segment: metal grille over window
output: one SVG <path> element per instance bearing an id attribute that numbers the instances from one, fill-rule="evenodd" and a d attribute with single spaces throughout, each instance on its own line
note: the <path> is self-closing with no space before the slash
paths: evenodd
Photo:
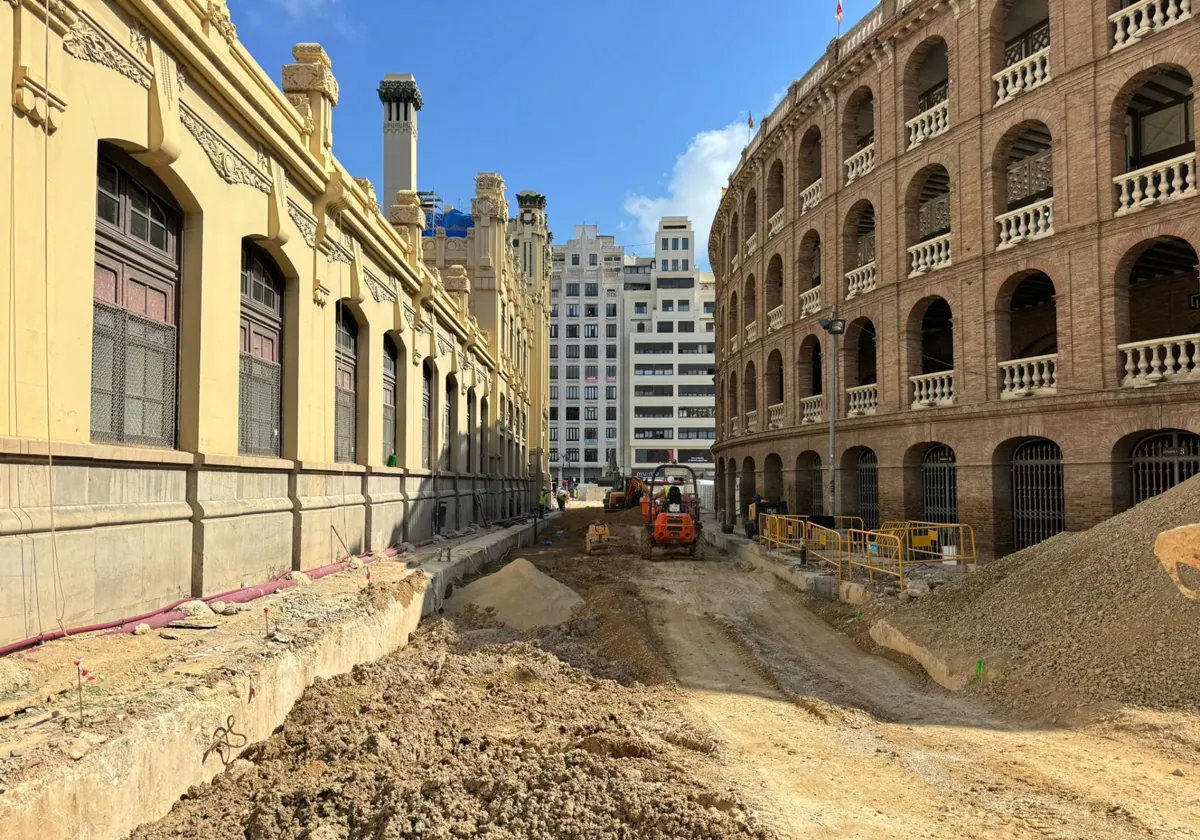
<path id="1" fill-rule="evenodd" d="M 950 230 L 950 213 L 949 194 L 924 202 L 920 207 L 919 214 L 919 231 L 922 239 L 928 238 Z"/>
<path id="2" fill-rule="evenodd" d="M 923 477 L 924 517 L 928 522 L 951 524 L 958 523 L 956 455 L 950 447 L 941 445 L 930 448 L 924 458 L 922 471 Z"/>
<path id="3" fill-rule="evenodd" d="M 1138 504 L 1162 493 L 1200 473 L 1200 436 L 1184 432 L 1166 432 L 1152 435 L 1138 443 L 1132 452 L 1131 467 L 1133 503 Z"/>
<path id="4" fill-rule="evenodd" d="M 1009 165 L 1007 172 L 1008 199 L 1011 206 L 1029 198 L 1053 190 L 1052 150 L 1046 150 Z"/>
<path id="5" fill-rule="evenodd" d="M 341 388 L 335 388 L 335 459 L 339 462 L 351 462 L 355 461 L 356 429 L 356 396 L 354 391 Z"/>
<path id="6" fill-rule="evenodd" d="M 127 444 L 170 447 L 175 443 L 176 371 L 176 330 L 173 326 L 144 318 L 123 309 L 95 300 L 94 313 L 91 431 L 93 440 Z"/>
<path id="7" fill-rule="evenodd" d="M 1012 456 L 1012 492 L 1014 539 L 1015 549 L 1020 550 L 1036 544 L 1065 530 L 1064 475 L 1061 448 L 1051 440 L 1037 439 L 1020 445 Z"/>
<path id="8" fill-rule="evenodd" d="M 280 457 L 281 382 L 281 369 L 279 365 L 264 361 L 246 353 L 241 353 L 240 359 L 239 416 L 239 452 L 246 454 Z"/>
<path id="9" fill-rule="evenodd" d="M 866 530 L 876 530 L 880 524 L 879 491 L 878 462 L 875 452 L 871 450 L 865 450 L 860 456 L 858 466 L 858 485 L 859 515 L 863 520 Z"/>

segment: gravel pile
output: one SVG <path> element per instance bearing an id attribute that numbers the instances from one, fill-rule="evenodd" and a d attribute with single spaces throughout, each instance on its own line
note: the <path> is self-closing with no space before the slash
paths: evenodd
<path id="1" fill-rule="evenodd" d="M 380 662 L 359 667 L 349 675 L 314 685 L 290 714 L 281 732 L 248 751 L 210 784 L 192 789 L 164 820 L 137 829 L 132 840 L 187 838 L 210 840 L 333 840 L 337 838 L 479 838 L 547 840 L 565 838 L 689 838 L 721 840 L 770 837 L 733 794 L 703 785 L 691 770 L 696 762 L 711 763 L 712 738 L 683 719 L 653 688 L 620 686 L 573 668 L 546 651 L 526 642 L 476 647 L 444 621 L 423 629 L 406 649 Z"/>
<path id="2" fill-rule="evenodd" d="M 1061 535 L 981 569 L 962 583 L 941 587 L 911 606 L 901 607 L 896 618 L 903 624 L 917 618 L 935 648 L 946 648 L 997 663 L 1001 676 L 983 690 L 1012 706 L 1041 707 L 1052 712 L 1087 703 L 1119 703 L 1159 710 L 1200 710 L 1200 603 L 1182 597 L 1152 552 L 1157 534 L 1173 527 L 1200 522 L 1200 476 L 1082 533 Z"/>

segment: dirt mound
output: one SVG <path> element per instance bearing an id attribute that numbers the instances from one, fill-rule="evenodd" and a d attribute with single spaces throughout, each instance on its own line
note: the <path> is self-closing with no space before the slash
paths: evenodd
<path id="1" fill-rule="evenodd" d="M 495 573 L 482 578 L 455 592 L 445 603 L 445 612 L 452 616 L 464 610 L 469 605 L 509 627 L 522 630 L 540 626 L 559 624 L 570 620 L 573 608 L 582 601 L 581 597 L 567 586 L 542 573 L 525 558 L 517 558 Z"/>
<path id="2" fill-rule="evenodd" d="M 1200 709 L 1200 603 L 1182 596 L 1156 558 L 1153 548 L 1159 532 L 1181 525 L 1200 522 L 1200 476 L 1082 533 L 1061 535 L 981 569 L 961 584 L 942 587 L 910 607 L 901 607 L 896 618 L 903 626 L 919 625 L 934 648 L 955 650 L 999 664 L 1001 675 L 983 690 L 1015 706 L 1039 706 L 1051 714 L 1081 703 L 1120 703 L 1162 710 Z"/>
<path id="3" fill-rule="evenodd" d="M 135 831 L 132 840 L 283 840 L 287 838 L 494 838 L 498 840 L 618 837 L 635 838 L 766 838 L 771 836 L 733 794 L 708 788 L 688 770 L 692 761 L 708 762 L 712 743 L 651 689 L 626 689 L 574 669 L 537 647 L 522 643 L 473 647 L 444 621 L 422 630 L 408 648 L 380 662 L 360 667 L 349 675 L 314 685 L 290 714 L 281 732 L 249 751 L 209 785 L 193 789 L 163 820 Z"/>

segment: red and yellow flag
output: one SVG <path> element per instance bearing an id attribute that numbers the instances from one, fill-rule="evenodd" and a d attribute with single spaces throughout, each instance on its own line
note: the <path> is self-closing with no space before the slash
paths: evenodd
<path id="1" fill-rule="evenodd" d="M 755 126 L 751 111 L 748 118 L 748 125 L 749 129 L 753 130 Z"/>
<path id="2" fill-rule="evenodd" d="M 841 24 L 843 20 L 843 6 L 841 0 L 838 0 L 836 10 L 836 18 L 839 24 Z"/>

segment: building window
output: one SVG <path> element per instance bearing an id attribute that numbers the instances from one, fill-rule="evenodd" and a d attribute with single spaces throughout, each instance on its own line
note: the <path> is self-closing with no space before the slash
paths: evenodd
<path id="1" fill-rule="evenodd" d="M 679 259 L 671 259 L 671 271 L 679 271 Z"/>
<path id="2" fill-rule="evenodd" d="M 674 429 L 648 428 L 635 428 L 634 433 L 634 439 L 641 440 L 668 440 L 674 438 Z"/>
<path id="3" fill-rule="evenodd" d="M 397 425 L 397 376 L 399 368 L 399 353 L 391 336 L 384 334 L 383 380 L 383 461 L 386 466 L 397 466 L 393 460 L 397 453 L 398 430 Z"/>
<path id="4" fill-rule="evenodd" d="M 657 376 L 662 375 L 669 376 L 674 374 L 674 365 L 670 364 L 636 364 L 634 372 L 635 376 Z"/>
<path id="5" fill-rule="evenodd" d="M 559 345 L 551 345 L 549 349 L 549 357 L 552 361 L 559 358 Z"/>
<path id="6" fill-rule="evenodd" d="M 557 339 L 559 336 L 559 325 L 556 323 L 552 323 L 550 326 L 550 339 Z"/>
<path id="7" fill-rule="evenodd" d="M 551 427 L 549 430 L 549 440 L 553 442 L 557 442 L 559 438 L 559 431 L 557 427 Z"/>
<path id="8" fill-rule="evenodd" d="M 559 377 L 559 369 L 558 365 L 550 365 L 550 373 L 549 378 L 552 380 L 557 380 Z"/>
<path id="9" fill-rule="evenodd" d="M 598 305 L 594 304 L 587 304 L 585 307 L 585 318 L 598 318 Z"/>
<path id="10" fill-rule="evenodd" d="M 550 448 L 549 453 L 549 460 L 552 464 L 559 460 L 559 451 L 556 447 L 554 448 Z"/>
<path id="11" fill-rule="evenodd" d="M 584 419 L 588 421 L 596 421 L 598 409 L 595 406 L 585 407 L 585 414 Z M 594 394 L 590 399 L 595 399 Z"/>
<path id="12" fill-rule="evenodd" d="M 646 326 L 644 322 L 638 322 L 636 325 L 636 333 L 645 333 L 645 326 Z"/>
<path id="13" fill-rule="evenodd" d="M 571 266 L 580 266 L 580 255 L 577 253 L 573 253 L 571 256 Z"/>
<path id="14" fill-rule="evenodd" d="M 616 440 L 617 436 L 617 427 L 606 427 L 605 432 L 605 440 Z"/>
<path id="15" fill-rule="evenodd" d="M 566 369 L 566 380 L 573 380 L 577 381 L 579 378 L 579 365 L 568 365 Z"/>
<path id="16" fill-rule="evenodd" d="M 568 448 L 565 450 L 566 456 L 565 460 L 569 463 L 574 463 L 579 461 L 579 448 Z"/>
<path id="17" fill-rule="evenodd" d="M 131 160 L 121 166 L 101 150 L 97 174 L 97 242 L 94 277 L 91 403 L 91 440 L 145 446 L 174 447 L 176 439 L 176 404 L 178 360 L 177 303 L 179 280 L 179 211 L 164 188 L 154 181 L 154 176 Z"/>
<path id="18" fill-rule="evenodd" d="M 634 397 L 670 397 L 674 396 L 674 386 L 670 385 L 637 385 L 634 390 Z"/>
<path id="19" fill-rule="evenodd" d="M 618 325 L 614 323 L 615 324 L 606 324 L 606 338 L 617 338 L 617 329 Z"/>
<path id="20" fill-rule="evenodd" d="M 716 308 L 715 301 L 705 301 L 703 305 L 703 312 L 706 314 L 714 314 Z"/>
<path id="21" fill-rule="evenodd" d="M 271 258 L 248 241 L 242 244 L 239 385 L 239 454 L 279 457 L 281 441 L 281 345 L 283 326 L 282 308 L 284 283 Z"/>
<path id="22" fill-rule="evenodd" d="M 354 314 L 339 301 L 336 307 L 335 388 L 335 461 L 340 462 L 356 462 L 357 357 L 358 325 Z"/>
<path id="23" fill-rule="evenodd" d="M 585 378 L 590 381 L 596 381 L 598 378 L 598 365 L 587 365 L 585 369 Z"/>
<path id="24" fill-rule="evenodd" d="M 599 297 L 599 285 L 596 283 L 585 283 L 585 296 L 590 297 Z"/>
<path id="25" fill-rule="evenodd" d="M 568 359 L 579 359 L 579 344 L 568 344 L 565 348 L 565 357 Z"/>
<path id="26" fill-rule="evenodd" d="M 550 388 L 550 400 L 557 400 L 559 397 L 559 387 L 556 385 L 552 385 Z"/>
<path id="27" fill-rule="evenodd" d="M 586 443 L 595 443 L 598 438 L 598 432 L 597 428 L 593 426 L 594 427 L 585 427 L 584 436 Z"/>
<path id="28" fill-rule="evenodd" d="M 715 407 L 711 406 L 703 407 L 679 407 L 677 416 L 681 419 L 706 419 L 715 417 Z"/>
<path id="29" fill-rule="evenodd" d="M 580 284 L 576 282 L 577 283 L 566 283 L 566 295 L 569 297 L 579 297 Z"/>
<path id="30" fill-rule="evenodd" d="M 579 421 L 580 417 L 580 410 L 578 406 L 570 406 L 566 408 L 565 417 L 566 421 Z"/>
<path id="31" fill-rule="evenodd" d="M 557 303 L 553 303 L 551 309 L 551 317 L 556 319 L 559 315 L 559 307 Z"/>
<path id="32" fill-rule="evenodd" d="M 715 395 L 715 385 L 679 385 L 679 397 L 710 397 Z"/>
<path id="33" fill-rule="evenodd" d="M 663 271 L 667 271 L 668 269 L 668 260 L 664 258 L 661 262 L 661 270 Z"/>
<path id="34" fill-rule="evenodd" d="M 606 400 L 617 400 L 617 386 L 606 386 Z M 614 417 L 609 419 L 615 419 L 615 411 L 615 407 L 610 410 L 614 413 Z"/>
<path id="35" fill-rule="evenodd" d="M 661 241 L 662 243 L 661 250 L 665 251 L 669 249 L 668 238 L 663 237 Z"/>
<path id="36" fill-rule="evenodd" d="M 607 344 L 606 347 L 606 359 L 617 359 L 617 344 Z"/>
<path id="37" fill-rule="evenodd" d="M 586 359 L 598 359 L 598 352 L 599 348 L 598 345 L 590 344 L 585 346 L 584 350 Z M 595 337 L 593 334 L 588 337 Z"/>
<path id="38" fill-rule="evenodd" d="M 661 418 L 674 418 L 674 407 L 670 405 L 663 406 L 657 405 L 651 405 L 649 406 L 635 406 L 634 411 L 634 418 L 641 418 L 650 419 Z"/>
<path id="39" fill-rule="evenodd" d="M 689 240 L 686 236 L 682 240 L 682 250 L 688 250 L 689 246 Z"/>
<path id="40" fill-rule="evenodd" d="M 689 261 L 686 257 L 681 260 L 681 271 L 689 271 Z"/>
<path id="41" fill-rule="evenodd" d="M 682 299 L 678 301 L 678 312 L 686 312 L 690 311 L 690 300 Z"/>
<path id="42" fill-rule="evenodd" d="M 710 333 L 714 333 L 714 322 L 709 321 L 705 323 L 705 331 Z"/>
<path id="43" fill-rule="evenodd" d="M 441 461 L 443 469 L 448 471 L 454 469 L 455 464 L 454 441 L 454 427 L 453 422 L 455 405 L 457 398 L 457 383 L 452 376 L 447 376 L 444 396 L 442 434 L 442 456 Z"/>
<path id="44" fill-rule="evenodd" d="M 598 255 L 593 253 L 594 254 L 589 254 L 589 266 L 598 266 Z"/>
<path id="45" fill-rule="evenodd" d="M 584 338 L 598 338 L 598 325 L 594 324 L 586 324 L 584 330 Z"/>
<path id="46" fill-rule="evenodd" d="M 635 314 L 648 314 L 648 306 L 646 302 L 635 302 Z"/>
<path id="47" fill-rule="evenodd" d="M 695 332 L 695 321 L 678 321 L 678 332 L 683 333 L 688 333 Z"/>
<path id="48" fill-rule="evenodd" d="M 431 457 L 432 444 L 431 440 L 432 430 L 431 424 L 432 402 L 432 386 L 433 372 L 430 364 L 427 360 L 423 365 L 422 418 L 422 468 L 427 470 L 432 468 Z"/>
<path id="49" fill-rule="evenodd" d="M 674 332 L 674 322 L 668 321 L 661 321 L 656 324 L 656 333 L 670 333 Z"/>
<path id="50" fill-rule="evenodd" d="M 595 448 L 586 448 L 584 452 L 586 463 L 598 463 L 598 450 Z"/>
<path id="51" fill-rule="evenodd" d="M 579 318 L 579 304 L 567 304 L 567 318 Z"/>
<path id="52" fill-rule="evenodd" d="M 617 303 L 606 303 L 606 318 L 613 318 L 617 317 Z M 610 291 L 615 291 L 613 290 L 607 290 Z"/>
<path id="53" fill-rule="evenodd" d="M 575 339 L 579 338 L 579 325 L 575 324 L 567 324 L 566 337 L 569 339 Z"/>
<path id="54" fill-rule="evenodd" d="M 569 442 L 579 442 L 579 427 L 566 427 L 566 440 Z"/>
<path id="55" fill-rule="evenodd" d="M 674 302 L 670 300 L 663 300 L 662 303 L 662 312 L 674 312 Z"/>
<path id="56" fill-rule="evenodd" d="M 594 401 L 598 399 L 598 386 L 585 386 L 584 391 L 584 400 Z M 594 415 L 596 409 L 592 408 L 589 411 Z M 595 419 L 594 416 L 589 419 Z"/>
<path id="57" fill-rule="evenodd" d="M 684 440 L 715 440 L 716 436 L 715 429 L 679 429 L 679 439 Z"/>

